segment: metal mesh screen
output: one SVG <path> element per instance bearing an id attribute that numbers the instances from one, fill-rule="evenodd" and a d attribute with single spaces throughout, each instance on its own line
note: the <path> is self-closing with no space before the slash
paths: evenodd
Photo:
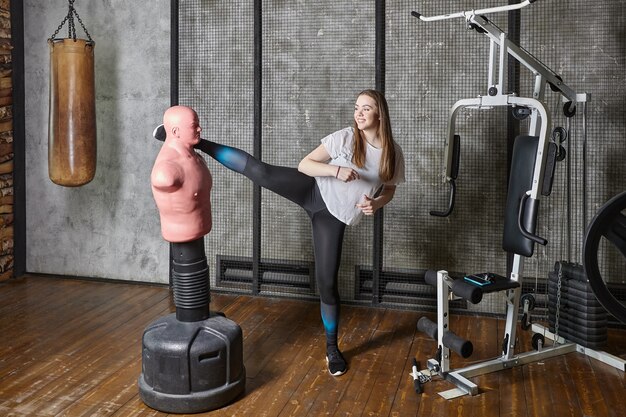
<path id="1" fill-rule="evenodd" d="M 254 77 L 253 54 L 253 10 L 251 2 L 227 2 L 179 1 L 179 103 L 194 108 L 198 113 L 203 130 L 202 137 L 252 153 L 253 115 L 253 83 Z M 208 166 L 213 175 L 212 205 L 213 219 L 213 228 L 205 240 L 206 254 L 211 268 L 212 286 L 216 287 L 215 277 L 217 265 L 212 262 L 217 256 L 240 257 L 250 257 L 252 253 L 252 184 L 245 178 L 226 169 L 207 157 Z M 234 279 L 227 287 L 232 291 L 247 291 L 249 286 Z"/>
<path id="2" fill-rule="evenodd" d="M 393 202 L 384 209 L 383 269 L 404 277 L 404 282 L 392 273 L 382 277 L 381 289 L 398 285 L 400 295 L 379 300 L 399 306 L 415 306 L 415 293 L 429 291 L 414 288 L 423 269 L 446 269 L 450 271 L 506 273 L 506 255 L 501 248 L 507 181 L 507 110 L 500 108 L 487 111 L 465 110 L 458 116 L 456 131 L 461 137 L 461 161 L 456 208 L 450 218 L 431 217 L 428 211 L 445 207 L 449 192 L 443 182 L 444 146 L 450 107 L 459 99 L 486 95 L 489 40 L 467 27 L 462 19 L 425 23 L 411 16 L 412 7 L 425 16 L 502 5 L 505 1 L 421 1 L 413 5 L 399 0 L 385 2 L 385 93 L 389 103 L 395 140 L 402 146 L 407 164 L 407 182 L 399 186 Z M 553 126 L 566 126 L 572 135 L 565 144 L 569 157 L 557 165 L 552 195 L 541 199 L 537 234 L 550 240 L 547 247 L 536 246 L 534 258 L 526 261 L 525 275 L 535 288 L 559 259 L 580 262 L 584 226 L 607 199 L 624 189 L 624 116 L 622 111 L 625 57 L 623 45 L 624 15 L 618 2 L 595 2 L 592 9 L 582 0 L 563 2 L 545 0 L 521 10 L 521 45 L 559 74 L 575 91 L 592 93 L 587 108 L 587 155 L 583 162 L 583 128 L 580 115 L 566 120 L 558 94 L 546 92 L 546 105 L 553 117 Z M 328 134 L 351 124 L 355 94 L 375 85 L 375 2 L 318 2 L 312 3 L 263 1 L 262 6 L 262 159 L 269 163 L 293 167 Z M 252 152 L 253 121 L 254 47 L 252 1 L 212 3 L 180 0 L 180 102 L 197 108 L 206 137 Z M 209 259 L 219 256 L 250 257 L 252 249 L 252 187 L 248 180 L 208 161 L 214 176 L 214 231 L 206 238 Z M 309 219 L 299 207 L 265 190 L 261 202 L 261 258 L 305 265 L 313 261 Z M 373 224 L 370 217 L 356 227 L 347 227 L 340 276 L 340 292 L 344 301 L 372 300 L 360 274 L 373 265 Z M 315 288 L 293 291 L 277 285 L 264 288 L 271 295 L 314 295 Z M 533 77 L 525 68 L 520 68 L 520 95 L 532 94 Z M 619 255 L 605 261 L 606 272 L 620 279 L 623 269 Z M 507 14 L 490 14 L 489 18 L 507 33 Z M 489 300 L 474 308 L 496 313 L 502 304 Z M 589 174 L 584 188 L 581 177 L 584 166 Z M 227 287 L 248 291 L 249 285 Z M 583 216 L 584 195 L 588 204 Z M 567 177 L 572 185 L 567 193 Z"/>
<path id="3" fill-rule="evenodd" d="M 271 164 L 296 167 L 302 158 L 320 144 L 320 139 L 337 130 L 351 125 L 355 96 L 360 90 L 373 87 L 374 81 L 374 6 L 372 2 L 355 4 L 343 2 L 307 2 L 289 3 L 265 1 L 262 8 L 263 34 L 263 160 Z M 298 262 L 313 262 L 310 220 L 302 209 L 271 192 L 263 191 L 262 204 L 262 256 Z M 346 232 L 339 292 L 344 299 L 352 299 L 353 264 L 366 262 L 369 253 L 361 242 L 370 242 L 367 228 L 360 227 Z"/>

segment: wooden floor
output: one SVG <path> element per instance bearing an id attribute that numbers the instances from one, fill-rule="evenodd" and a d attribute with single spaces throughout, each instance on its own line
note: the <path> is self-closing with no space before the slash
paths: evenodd
<path id="1" fill-rule="evenodd" d="M 213 294 L 211 307 L 224 313 L 242 327 L 244 338 L 244 356 L 247 378 L 245 394 L 230 405 L 202 416 L 463 416 L 496 417 L 626 416 L 626 378 L 624 373 L 578 353 L 574 353 L 474 378 L 481 388 L 480 395 L 444 400 L 438 393 L 454 387 L 443 380 L 427 382 L 421 395 L 415 394 L 409 373 L 414 355 L 423 362 L 434 354 L 434 342 L 415 330 L 419 312 L 344 306 L 342 310 L 340 344 L 351 367 L 345 375 L 334 379 L 326 370 L 318 303 L 312 302 Z M 0 416 L 166 416 L 145 406 L 138 396 L 137 379 L 140 373 L 142 331 L 148 323 L 173 311 L 168 289 L 162 287 L 29 276 L 0 284 Z M 452 329 L 473 341 L 475 354 L 467 362 L 454 357 L 454 367 L 498 356 L 503 325 L 502 320 L 462 316 L 454 318 Z M 626 337 L 622 332 L 611 333 L 608 351 L 626 358 Z M 520 351 L 529 350 L 529 333 L 520 332 Z"/>

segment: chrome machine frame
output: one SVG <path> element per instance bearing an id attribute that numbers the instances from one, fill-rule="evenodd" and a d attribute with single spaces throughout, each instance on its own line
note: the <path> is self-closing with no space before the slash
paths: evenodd
<path id="1" fill-rule="evenodd" d="M 538 136 L 538 147 L 534 164 L 532 188 L 527 191 L 524 199 L 538 200 L 542 191 L 542 182 L 546 165 L 551 119 L 543 102 L 546 84 L 554 91 L 561 94 L 564 105 L 563 109 L 566 115 L 573 115 L 577 104 L 590 101 L 590 94 L 576 92 L 562 81 L 561 77 L 523 48 L 508 39 L 506 34 L 487 18 L 485 14 L 516 10 L 529 6 L 537 0 L 527 0 L 517 4 L 477 10 L 466 11 L 438 16 L 427 17 L 415 12 L 411 13 L 422 21 L 429 22 L 464 17 L 469 27 L 487 36 L 490 42 L 487 94 L 473 98 L 458 100 L 450 109 L 445 156 L 446 165 L 445 180 L 451 186 L 448 212 L 432 212 L 438 216 L 448 216 L 453 209 L 455 189 L 455 123 L 458 112 L 464 108 L 488 109 L 498 106 L 519 107 L 531 110 L 528 136 Z M 456 385 L 457 389 L 441 395 L 447 398 L 468 394 L 473 395 L 478 394 L 478 386 L 468 379 L 477 376 L 576 351 L 583 353 L 623 370 L 625 366 L 624 360 L 602 352 L 598 353 L 579 345 L 560 339 L 548 347 L 539 346 L 538 350 L 520 354 L 515 354 L 516 334 L 516 325 L 520 303 L 521 287 L 523 276 L 523 256 L 515 253 L 509 279 L 519 284 L 506 290 L 507 309 L 503 349 L 500 357 L 453 371 L 450 368 L 450 350 L 443 342 L 444 333 L 449 329 L 449 319 L 448 302 L 457 298 L 451 290 L 453 281 L 445 270 L 437 271 L 437 301 L 438 317 L 437 328 L 438 358 L 428 360 L 428 367 L 431 373 L 435 372 Z M 506 92 L 507 61 L 509 55 L 533 73 L 534 79 L 533 97 L 520 97 Z M 523 236 L 544 246 L 548 241 L 529 232 L 520 224 L 520 231 Z M 533 325 L 533 330 L 539 332 L 554 340 L 554 336 L 540 326 Z"/>

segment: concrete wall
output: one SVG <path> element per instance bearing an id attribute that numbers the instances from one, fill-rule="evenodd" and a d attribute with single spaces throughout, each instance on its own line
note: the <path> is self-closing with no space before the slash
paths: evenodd
<path id="1" fill-rule="evenodd" d="M 46 152 L 48 51 L 46 41 L 66 13 L 66 4 L 59 0 L 43 2 L 28 0 L 25 4 L 27 116 L 27 267 L 28 271 L 162 282 L 167 280 L 167 247 L 160 237 L 157 213 L 150 193 L 149 173 L 159 145 L 150 140 L 150 132 L 169 102 L 169 1 L 150 2 L 94 1 L 75 5 L 96 41 L 96 65 L 99 163 L 95 180 L 82 188 L 68 189 L 53 185 L 47 178 Z M 501 245 L 506 176 L 505 110 L 486 112 L 465 111 L 458 117 L 457 132 L 463 137 L 461 170 L 456 212 L 448 219 L 435 219 L 427 213 L 445 206 L 448 192 L 441 179 L 448 110 L 456 100 L 486 93 L 488 39 L 469 30 L 461 20 L 422 24 L 409 14 L 413 8 L 427 15 L 503 4 L 500 0 L 409 3 L 400 0 L 386 2 L 386 87 L 395 137 L 403 148 L 407 162 L 407 180 L 385 212 L 385 268 L 443 268 L 460 271 L 492 270 L 503 274 L 506 262 Z M 349 124 L 355 92 L 374 86 L 374 3 L 358 1 L 325 2 L 263 1 L 263 159 L 272 163 L 293 166 L 327 134 Z M 605 200 L 624 189 L 626 174 L 622 159 L 626 127 L 622 101 L 625 96 L 624 1 L 598 1 L 590 12 L 588 2 L 577 0 L 566 2 L 538 2 L 522 11 L 522 45 L 560 74 L 577 91 L 590 92 L 588 166 L 590 172 L 588 219 Z M 190 22 L 181 26 L 181 102 L 197 108 L 207 137 L 251 151 L 253 119 L 253 17 L 251 1 L 211 2 L 181 0 L 181 18 Z M 207 239 L 207 254 L 212 265 L 216 255 L 251 256 L 252 194 L 250 182 L 209 161 L 214 177 L 214 230 Z M 262 257 L 304 261 L 312 260 L 308 219 L 298 208 L 267 192 L 263 193 Z M 553 263 L 567 256 L 564 228 L 565 165 L 560 164 L 553 195 L 542 201 L 538 233 L 550 240 L 549 248 L 537 248 L 541 258 L 526 268 L 530 275 L 546 276 Z M 340 282 L 342 295 L 348 300 L 354 293 L 354 265 L 371 265 L 372 221 L 368 219 L 347 231 Z M 578 260 L 582 243 L 580 168 L 580 134 L 571 155 L 575 186 L 572 212 L 575 223 L 572 260 Z M 557 95 L 548 92 L 546 98 L 555 125 L 565 125 Z M 523 94 L 529 94 L 529 72 L 522 70 Z M 506 15 L 494 16 L 494 21 L 506 31 Z M 577 133 L 582 129 L 577 119 L 571 128 Z"/>
<path id="2" fill-rule="evenodd" d="M 47 41 L 67 14 L 68 3 L 64 0 L 24 0 L 26 116 L 26 161 L 27 271 L 44 273 L 144 281 L 167 282 L 168 248 L 160 236 L 158 217 L 151 193 L 149 176 L 158 147 L 151 138 L 152 130 L 169 104 L 170 66 L 170 2 L 166 0 L 143 2 L 116 0 L 78 1 L 74 5 L 95 43 L 95 68 L 98 160 L 95 178 L 89 184 L 76 188 L 67 188 L 56 185 L 48 179 L 47 142 L 49 71 L 49 52 Z M 79 37 L 86 37 L 76 20 L 76 29 Z M 57 37 L 67 37 L 67 23 Z"/>

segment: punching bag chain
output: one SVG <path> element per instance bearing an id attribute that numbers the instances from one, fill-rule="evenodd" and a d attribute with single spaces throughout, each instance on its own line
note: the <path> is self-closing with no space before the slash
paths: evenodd
<path id="1" fill-rule="evenodd" d="M 75 0 L 68 0 L 68 13 L 63 20 L 49 40 L 54 40 L 59 32 L 62 28 L 65 23 L 68 22 L 68 38 L 72 39 L 76 42 L 76 33 L 74 21 L 74 14 L 80 24 L 88 38 L 89 42 L 93 42 L 92 38 L 87 30 L 74 6 Z"/>

